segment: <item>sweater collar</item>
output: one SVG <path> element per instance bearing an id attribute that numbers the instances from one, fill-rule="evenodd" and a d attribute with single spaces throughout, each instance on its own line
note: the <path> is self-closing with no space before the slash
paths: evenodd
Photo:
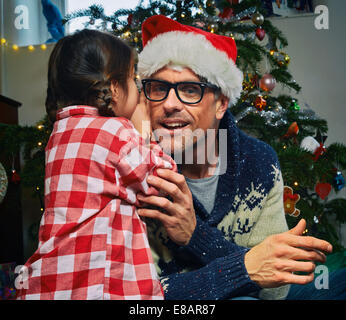
<path id="1" fill-rule="evenodd" d="M 98 110 L 96 107 L 82 105 L 79 105 L 75 106 L 69 106 L 58 110 L 56 117 L 57 120 L 59 120 L 73 116 L 78 115 L 86 115 L 95 116 L 99 115 Z"/>

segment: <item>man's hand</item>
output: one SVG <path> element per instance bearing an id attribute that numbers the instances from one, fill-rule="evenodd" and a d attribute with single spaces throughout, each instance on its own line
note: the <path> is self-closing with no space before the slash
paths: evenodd
<path id="1" fill-rule="evenodd" d="M 158 169 L 157 171 L 158 177 L 152 175 L 148 177 L 147 182 L 172 198 L 172 201 L 162 196 L 146 196 L 138 194 L 137 198 L 140 202 L 158 207 L 163 209 L 163 213 L 161 210 L 147 209 L 142 208 L 137 211 L 140 216 L 157 219 L 161 221 L 167 233 L 171 240 L 180 245 L 187 245 L 191 238 L 196 226 L 196 218 L 193 206 L 193 202 L 191 193 L 186 183 L 184 176 L 171 170 L 165 169 Z"/>
<path id="2" fill-rule="evenodd" d="M 245 258 L 245 266 L 251 279 L 264 288 L 272 288 L 287 284 L 306 284 L 314 280 L 315 261 L 325 263 L 326 257 L 321 251 L 330 253 L 333 247 L 326 241 L 308 236 L 301 236 L 306 227 L 306 222 L 303 218 L 295 227 L 288 231 L 280 234 L 270 236 L 246 253 Z M 305 272 L 309 275 L 297 275 L 292 273 L 294 272 Z"/>

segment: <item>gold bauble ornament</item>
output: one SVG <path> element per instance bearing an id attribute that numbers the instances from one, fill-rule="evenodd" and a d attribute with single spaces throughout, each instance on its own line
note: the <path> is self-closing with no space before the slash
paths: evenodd
<path id="1" fill-rule="evenodd" d="M 208 30 L 212 33 L 214 33 L 218 31 L 218 25 L 216 24 L 211 24 L 208 26 Z"/>
<path id="2" fill-rule="evenodd" d="M 290 61 L 290 57 L 286 54 L 284 58 L 286 65 L 288 65 Z"/>
<path id="3" fill-rule="evenodd" d="M 262 14 L 258 12 L 257 12 L 253 14 L 251 18 L 253 23 L 258 26 L 261 26 L 263 24 L 264 20 L 264 18 Z"/>

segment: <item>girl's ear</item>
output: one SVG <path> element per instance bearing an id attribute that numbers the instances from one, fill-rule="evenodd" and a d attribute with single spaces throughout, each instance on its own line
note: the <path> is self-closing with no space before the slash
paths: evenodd
<path id="1" fill-rule="evenodd" d="M 216 115 L 215 115 L 218 120 L 220 120 L 223 118 L 224 114 L 227 110 L 229 102 L 229 98 L 228 98 L 222 94 L 221 94 L 219 98 L 217 99 L 216 104 Z"/>
<path id="2" fill-rule="evenodd" d="M 112 95 L 112 101 L 116 104 L 119 98 L 119 87 L 118 82 L 112 81 L 110 87 L 110 88 Z"/>

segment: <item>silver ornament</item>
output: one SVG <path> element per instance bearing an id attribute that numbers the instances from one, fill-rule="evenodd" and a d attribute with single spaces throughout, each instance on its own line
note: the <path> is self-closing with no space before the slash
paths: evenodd
<path id="1" fill-rule="evenodd" d="M 0 203 L 2 202 L 6 194 L 7 189 L 8 185 L 8 181 L 6 171 L 4 167 L 3 167 L 1 163 L 0 164 Z"/>
<path id="2" fill-rule="evenodd" d="M 260 26 L 263 24 L 264 20 L 264 18 L 262 14 L 258 12 L 257 12 L 253 14 L 251 20 L 252 18 L 252 21 L 255 25 Z"/>

